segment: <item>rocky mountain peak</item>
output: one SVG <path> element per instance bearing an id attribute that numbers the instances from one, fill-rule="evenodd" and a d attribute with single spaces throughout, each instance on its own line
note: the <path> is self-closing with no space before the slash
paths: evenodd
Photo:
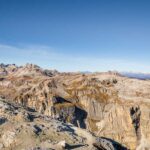
<path id="1" fill-rule="evenodd" d="M 28 108 L 37 112 L 42 115 L 47 116 L 64 123 L 70 123 L 80 129 L 92 132 L 95 136 L 102 137 L 115 141 L 125 147 L 132 150 L 136 149 L 140 150 L 145 149 L 150 147 L 150 132 L 149 128 L 150 122 L 150 92 L 149 94 L 150 86 L 150 80 L 141 80 L 124 77 L 117 73 L 108 72 L 106 73 L 93 73 L 87 74 L 79 73 L 61 73 L 56 71 L 46 70 L 32 64 L 28 64 L 21 67 L 13 67 L 2 65 L 0 73 L 4 73 L 6 70 L 6 74 L 3 74 L 0 79 L 0 96 L 2 98 L 23 108 Z M 25 113 L 27 120 L 31 118 Z M 5 117 L 1 119 L 4 123 L 5 122 Z M 94 146 L 101 147 L 98 143 Z"/>

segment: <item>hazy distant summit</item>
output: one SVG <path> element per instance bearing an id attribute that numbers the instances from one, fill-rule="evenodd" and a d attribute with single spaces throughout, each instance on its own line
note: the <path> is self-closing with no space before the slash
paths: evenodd
<path id="1" fill-rule="evenodd" d="M 150 79 L 150 73 L 140 73 L 136 72 L 138 73 L 134 72 L 123 72 L 119 73 L 125 76 L 130 78 L 134 78 L 144 80 Z"/>

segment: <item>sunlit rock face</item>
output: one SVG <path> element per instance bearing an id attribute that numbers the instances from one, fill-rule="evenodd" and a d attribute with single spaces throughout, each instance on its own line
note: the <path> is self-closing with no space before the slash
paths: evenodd
<path id="1" fill-rule="evenodd" d="M 81 73 L 60 73 L 56 71 L 46 70 L 46 71 L 35 65 L 27 64 L 26 66 L 18 67 L 14 65 L 16 69 L 8 69 L 11 65 L 7 66 L 3 65 L 0 70 L 1 77 L 0 80 L 0 93 L 1 97 L 13 100 L 23 106 L 31 108 L 38 111 L 43 114 L 56 118 L 64 122 L 69 122 L 81 128 L 85 128 L 99 136 L 101 136 L 112 139 L 131 149 L 137 149 L 148 148 L 150 144 L 150 128 L 149 130 L 150 122 L 150 80 L 145 80 L 131 79 L 112 72 L 104 73 L 85 74 Z M 4 72 L 7 70 L 11 70 L 6 73 Z"/>

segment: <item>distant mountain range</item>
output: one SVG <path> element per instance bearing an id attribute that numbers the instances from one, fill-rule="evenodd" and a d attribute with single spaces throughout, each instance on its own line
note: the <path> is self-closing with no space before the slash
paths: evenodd
<path id="1" fill-rule="evenodd" d="M 131 78 L 135 78 L 145 80 L 150 79 L 150 73 L 142 73 L 128 72 L 120 72 L 121 75 Z"/>
<path id="2" fill-rule="evenodd" d="M 150 73 L 135 72 L 123 72 L 111 71 L 107 71 L 110 73 L 117 73 L 121 75 L 126 77 L 139 79 L 143 80 L 147 80 L 150 79 Z M 84 71 L 79 73 L 83 73 L 88 74 L 96 73 L 97 72 Z"/>

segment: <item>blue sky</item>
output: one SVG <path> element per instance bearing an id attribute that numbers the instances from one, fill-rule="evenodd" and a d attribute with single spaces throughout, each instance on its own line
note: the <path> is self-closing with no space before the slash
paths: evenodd
<path id="1" fill-rule="evenodd" d="M 44 68 L 57 69 L 61 71 L 83 71 L 87 70 L 92 71 L 104 71 L 111 70 L 145 72 L 150 72 L 150 14 L 150 0 L 12 0 L 0 0 L 0 62 L 7 63 L 14 63 L 21 65 L 28 62 L 37 64 Z"/>

